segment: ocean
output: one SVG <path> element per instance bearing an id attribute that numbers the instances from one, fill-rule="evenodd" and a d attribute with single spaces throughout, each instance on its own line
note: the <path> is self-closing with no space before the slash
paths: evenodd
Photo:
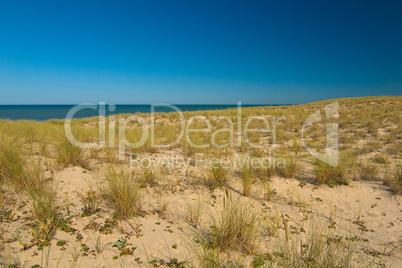
<path id="1" fill-rule="evenodd" d="M 0 119 L 21 120 L 23 119 L 30 120 L 42 121 L 54 119 L 65 119 L 68 113 L 75 105 L 0 105 Z M 119 114 L 123 113 L 128 114 L 133 114 L 137 112 L 144 113 L 151 113 L 151 105 L 115 105 L 114 111 L 110 111 L 107 104 L 104 112 L 106 112 L 106 116 L 114 114 Z M 231 108 L 237 108 L 237 105 L 174 105 L 183 112 L 188 111 L 213 110 L 219 110 Z M 93 108 L 89 108 L 81 109 L 74 114 L 73 118 L 83 118 L 97 116 L 99 115 L 99 106 L 93 106 Z M 162 106 L 163 107 L 156 107 L 155 112 L 170 112 L 175 111 L 171 108 Z M 271 106 L 278 106 L 276 105 L 242 105 L 242 107 Z"/>

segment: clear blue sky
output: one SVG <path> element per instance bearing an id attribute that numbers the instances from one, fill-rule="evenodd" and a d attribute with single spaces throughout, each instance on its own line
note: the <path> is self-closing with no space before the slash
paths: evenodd
<path id="1" fill-rule="evenodd" d="M 204 103 L 209 104 L 234 104 L 238 101 L 248 104 L 287 104 L 302 103 L 331 98 L 376 95 L 402 95 L 402 1 L 218 1 L 17 1 L 5 0 L 0 2 L 0 104 L 69 104 L 105 101 L 109 103 L 143 104 L 161 102 L 180 104 Z"/>

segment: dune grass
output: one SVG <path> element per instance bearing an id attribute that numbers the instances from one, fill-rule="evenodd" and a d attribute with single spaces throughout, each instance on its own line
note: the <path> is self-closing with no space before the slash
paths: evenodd
<path id="1" fill-rule="evenodd" d="M 389 177 L 387 176 L 384 180 L 384 184 L 388 186 L 392 190 L 394 194 L 401 194 L 402 192 L 402 166 L 397 165 L 395 168 L 394 172 Z"/>
<path id="2" fill-rule="evenodd" d="M 255 249 L 259 231 L 259 212 L 255 209 L 254 209 L 250 203 L 239 199 L 232 199 L 228 194 L 225 200 L 223 209 L 216 215 L 210 213 L 210 221 L 212 225 L 207 230 L 204 230 L 204 235 L 202 235 L 202 245 L 208 248 L 219 249 L 220 251 L 231 250 L 237 250 L 243 252 L 250 253 Z"/>
<path id="3" fill-rule="evenodd" d="M 313 228 L 311 233 L 307 237 L 305 242 L 301 240 L 292 240 L 288 243 L 280 245 L 278 250 L 274 253 L 268 253 L 257 255 L 252 263 L 252 267 L 273 267 L 271 266 L 285 267 L 356 267 L 354 261 L 357 257 L 356 250 L 356 245 L 351 241 L 346 240 L 325 229 Z"/>
<path id="4" fill-rule="evenodd" d="M 221 164 L 216 164 L 218 165 L 212 165 L 212 167 L 208 170 L 208 174 L 204 177 L 204 180 L 207 186 L 212 190 L 216 188 L 222 187 L 226 184 L 228 177 L 229 173 L 229 169 L 225 167 Z"/>
<path id="5" fill-rule="evenodd" d="M 25 168 L 26 160 L 23 156 L 21 150 L 21 145 L 17 142 L 13 140 L 0 140 L 0 176 L 2 180 L 15 186 L 16 189 L 26 189 L 26 172 Z"/>
<path id="6" fill-rule="evenodd" d="M 67 167 L 71 164 L 72 165 L 78 165 L 81 159 L 82 149 L 78 147 L 73 144 L 67 139 L 65 137 L 61 137 L 57 143 L 55 145 L 56 158 L 58 162 L 63 166 L 61 167 Z"/>
<path id="7" fill-rule="evenodd" d="M 198 228 L 198 225 L 199 227 L 201 223 L 201 219 L 204 211 L 204 205 L 201 201 L 199 197 L 198 200 L 194 203 L 195 202 L 186 201 L 187 207 L 187 220 L 194 228 Z"/>
<path id="8" fill-rule="evenodd" d="M 322 161 L 318 160 L 314 160 L 314 170 L 317 180 L 319 184 L 327 184 L 331 186 L 338 185 L 349 185 L 350 181 L 353 177 L 355 171 L 356 165 L 356 160 L 354 156 L 348 152 L 344 152 L 341 156 L 337 166 L 332 166 Z"/>
<path id="9" fill-rule="evenodd" d="M 242 170 L 241 175 L 241 177 L 243 185 L 243 195 L 246 197 L 250 196 L 251 188 L 251 186 L 255 183 L 256 179 L 256 175 L 253 169 L 249 166 L 247 166 L 245 165 Z"/>
<path id="10" fill-rule="evenodd" d="M 104 190 L 106 194 L 106 198 L 109 202 L 110 206 L 114 209 L 116 216 L 120 219 L 125 219 L 133 217 L 141 211 L 142 202 L 141 197 L 140 185 L 133 175 L 126 174 L 122 172 L 110 171 L 106 179 L 106 184 Z"/>

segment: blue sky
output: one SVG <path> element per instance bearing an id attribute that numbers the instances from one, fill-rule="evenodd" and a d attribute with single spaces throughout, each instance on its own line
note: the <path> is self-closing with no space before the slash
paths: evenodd
<path id="1" fill-rule="evenodd" d="M 402 1 L 172 1 L 0 1 L 0 104 L 70 104 L 105 101 L 109 103 L 144 104 L 163 102 L 178 104 L 236 104 L 239 100 L 246 104 L 296 104 L 331 98 L 378 95 L 402 95 Z"/>

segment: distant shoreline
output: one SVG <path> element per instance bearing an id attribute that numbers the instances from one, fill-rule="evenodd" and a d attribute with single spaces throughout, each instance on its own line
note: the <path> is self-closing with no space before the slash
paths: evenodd
<path id="1" fill-rule="evenodd" d="M 69 111 L 77 105 L 39 105 L 33 104 L 31 105 L 0 105 L 0 119 L 7 119 L 15 121 L 18 120 L 28 120 L 43 121 L 55 119 L 64 119 Z M 110 111 L 106 108 L 106 116 L 110 115 L 119 114 L 149 113 L 151 112 L 151 105 L 131 105 L 117 104 L 115 111 Z M 192 104 L 182 104 L 178 105 L 174 105 L 183 112 L 195 111 L 222 110 L 233 108 L 237 108 L 237 104 L 229 105 Z M 92 109 L 83 109 L 75 114 L 74 118 L 84 118 L 98 116 L 100 111 Z M 243 105 L 242 103 L 241 107 L 257 107 L 280 106 L 290 106 L 286 104 L 267 104 Z M 167 107 L 158 107 L 154 109 L 157 112 L 170 112 L 175 111 Z"/>

